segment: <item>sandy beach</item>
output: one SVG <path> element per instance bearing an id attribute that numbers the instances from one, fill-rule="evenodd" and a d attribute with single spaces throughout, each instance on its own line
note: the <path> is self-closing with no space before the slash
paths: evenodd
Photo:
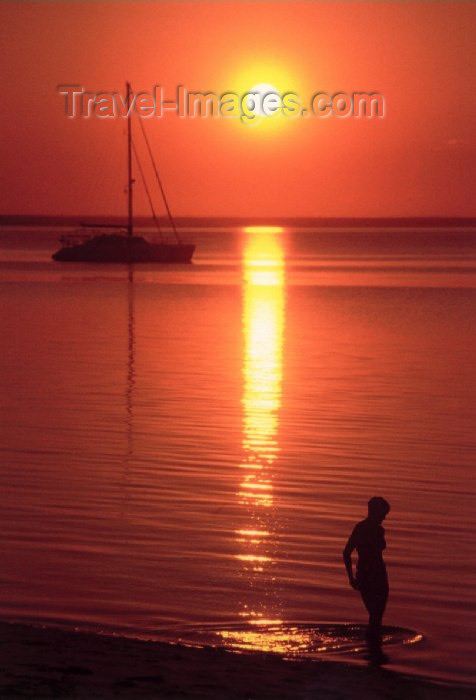
<path id="1" fill-rule="evenodd" d="M 269 654 L 237 655 L 214 649 L 203 649 L 123 638 L 102 636 L 22 625 L 2 623 L 0 629 L 1 664 L 0 677 L 0 698 L 74 698 L 78 699 L 141 698 L 172 698 L 246 700 L 277 699 L 361 700 L 393 699 L 418 700 L 468 700 L 476 697 L 476 689 L 450 687 L 399 674 L 380 668 L 361 667 L 339 662 L 288 662 Z"/>

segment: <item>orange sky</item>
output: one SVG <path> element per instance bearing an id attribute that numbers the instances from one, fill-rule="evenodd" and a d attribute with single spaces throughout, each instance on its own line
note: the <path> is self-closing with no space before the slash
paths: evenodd
<path id="1" fill-rule="evenodd" d="M 272 128 L 249 127 L 234 119 L 180 119 L 172 114 L 145 122 L 175 214 L 183 216 L 347 216 L 476 215 L 474 196 L 476 153 L 474 131 L 476 93 L 474 83 L 476 4 L 460 2 L 236 2 L 6 2 L 0 4 L 0 39 L 2 47 L 2 163 L 0 179 L 0 213 L 87 214 L 125 213 L 124 194 L 125 168 L 122 120 L 66 119 L 58 84 L 80 84 L 88 91 L 122 91 L 127 78 L 136 90 L 151 90 L 155 84 L 163 85 L 167 96 L 173 97 L 178 83 L 193 91 L 238 91 L 263 82 L 298 93 L 304 103 L 316 92 L 381 92 L 387 101 L 384 119 L 284 118 Z M 137 185 L 138 212 L 149 213 Z"/>

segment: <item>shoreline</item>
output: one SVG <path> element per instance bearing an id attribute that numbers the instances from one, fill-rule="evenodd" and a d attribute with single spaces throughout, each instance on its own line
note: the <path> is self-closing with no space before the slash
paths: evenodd
<path id="1" fill-rule="evenodd" d="M 66 630 L 52 627 L 37 627 L 24 624 L 0 622 L 0 699 L 31 698 L 71 698 L 85 700 L 117 698 L 139 700 L 162 698 L 199 700 L 382 700 L 476 700 L 476 689 L 468 686 L 450 686 L 419 677 L 406 675 L 380 667 L 361 666 L 342 661 L 314 660 L 287 661 L 270 653 L 237 654 L 214 648 L 200 648 Z"/>

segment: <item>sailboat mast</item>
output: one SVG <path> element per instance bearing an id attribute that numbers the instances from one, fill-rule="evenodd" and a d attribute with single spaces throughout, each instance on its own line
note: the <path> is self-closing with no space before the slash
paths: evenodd
<path id="1" fill-rule="evenodd" d="M 128 164 L 128 225 L 127 227 L 129 240 L 133 235 L 133 185 L 134 181 L 132 175 L 132 145 L 131 122 L 131 112 L 132 114 L 131 103 L 132 98 L 130 85 L 127 81 L 126 86 L 126 103 L 128 108 L 127 125 L 127 142 Z"/>

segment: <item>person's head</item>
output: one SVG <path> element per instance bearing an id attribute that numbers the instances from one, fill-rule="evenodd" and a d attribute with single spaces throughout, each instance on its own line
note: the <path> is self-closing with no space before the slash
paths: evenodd
<path id="1" fill-rule="evenodd" d="M 377 523 L 381 523 L 386 517 L 390 510 L 390 504 L 384 498 L 375 496 L 371 498 L 368 502 L 368 515 L 369 519 Z"/>

